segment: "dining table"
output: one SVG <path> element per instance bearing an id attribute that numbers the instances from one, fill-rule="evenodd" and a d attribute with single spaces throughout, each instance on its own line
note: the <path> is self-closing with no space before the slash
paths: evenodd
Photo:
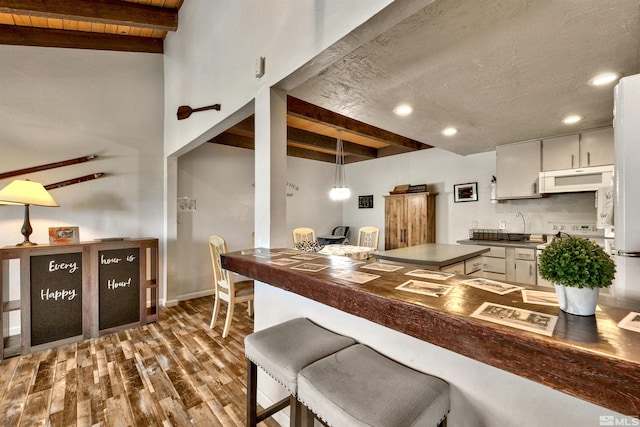
<path id="1" fill-rule="evenodd" d="M 327 255 L 341 256 L 350 258 L 358 260 L 367 260 L 372 252 L 376 251 L 376 248 L 366 246 L 346 245 L 333 244 L 324 246 L 318 253 L 320 254 Z"/>

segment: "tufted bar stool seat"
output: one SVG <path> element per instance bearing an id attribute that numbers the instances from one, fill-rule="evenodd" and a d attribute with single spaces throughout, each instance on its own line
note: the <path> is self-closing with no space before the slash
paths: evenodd
<path id="1" fill-rule="evenodd" d="M 253 426 L 291 404 L 291 425 L 301 425 L 301 406 L 296 398 L 298 390 L 298 374 L 302 368 L 334 353 L 355 344 L 355 339 L 337 334 L 319 326 L 305 318 L 296 318 L 253 333 L 245 337 L 245 353 L 247 360 L 247 426 Z M 260 413 L 257 412 L 257 366 L 263 370 L 278 382 L 289 392 L 290 396 L 274 404 Z"/>
<path id="2" fill-rule="evenodd" d="M 385 427 L 434 426 L 446 426 L 446 417 L 450 409 L 450 387 L 448 383 L 436 377 L 419 372 L 391 360 L 362 344 L 356 344 L 309 365 L 301 370 L 298 376 L 298 399 L 329 426 L 342 427 L 368 426 Z"/>

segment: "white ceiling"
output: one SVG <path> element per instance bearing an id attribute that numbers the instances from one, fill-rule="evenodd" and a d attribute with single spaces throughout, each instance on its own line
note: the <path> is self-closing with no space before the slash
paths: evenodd
<path id="1" fill-rule="evenodd" d="M 570 133 L 611 125 L 613 117 L 613 85 L 596 87 L 586 84 L 593 76 L 604 71 L 614 71 L 627 75 L 640 73 L 640 0 L 438 0 L 331 65 L 320 73 L 290 91 L 291 95 L 328 109 L 422 142 L 464 155 L 492 150 L 497 145 Z M 411 104 L 415 112 L 408 117 L 398 118 L 391 110 L 402 101 Z M 579 124 L 568 126 L 560 121 L 570 113 L 585 117 Z M 446 126 L 458 127 L 459 133 L 450 139 L 439 133 Z"/>

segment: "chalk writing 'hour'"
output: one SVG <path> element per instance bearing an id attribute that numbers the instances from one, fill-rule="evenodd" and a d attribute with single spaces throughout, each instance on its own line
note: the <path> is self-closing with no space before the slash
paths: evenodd
<path id="1" fill-rule="evenodd" d="M 69 273 L 74 273 L 78 270 L 78 266 L 76 262 L 68 263 L 56 263 L 56 261 L 55 260 L 51 260 L 49 264 L 49 272 L 52 272 L 60 270 L 68 270 Z"/>
<path id="2" fill-rule="evenodd" d="M 107 288 L 110 290 L 116 289 L 122 287 L 130 287 L 132 279 L 128 277 L 128 280 L 124 281 L 116 281 L 116 279 L 108 279 L 107 284 Z"/>
<path id="3" fill-rule="evenodd" d="M 100 263 L 103 265 L 115 264 L 120 263 L 124 259 L 116 257 L 108 258 L 101 254 L 100 257 Z M 127 255 L 126 260 L 128 262 L 132 262 L 137 258 L 133 255 Z"/>

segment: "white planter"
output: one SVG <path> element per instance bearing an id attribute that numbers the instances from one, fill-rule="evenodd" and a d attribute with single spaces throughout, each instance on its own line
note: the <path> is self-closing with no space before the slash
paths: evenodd
<path id="1" fill-rule="evenodd" d="M 561 285 L 554 284 L 560 309 L 565 312 L 571 314 L 583 316 L 590 316 L 595 314 L 599 293 L 599 288 L 592 289 L 588 288 L 584 288 L 568 287 Z"/>

